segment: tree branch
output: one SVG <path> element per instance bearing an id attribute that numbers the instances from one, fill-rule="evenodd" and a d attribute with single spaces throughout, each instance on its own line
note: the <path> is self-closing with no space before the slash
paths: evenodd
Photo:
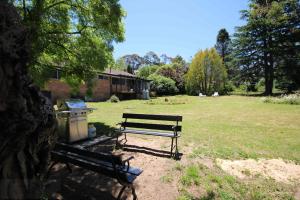
<path id="1" fill-rule="evenodd" d="M 54 3 L 50 5 L 43 9 L 46 10 L 51 9 L 51 8 L 56 6 L 60 4 L 66 4 L 66 1 L 62 0 L 64 1 L 61 1 Z"/>
<path id="2" fill-rule="evenodd" d="M 27 16 L 26 11 L 26 4 L 25 0 L 23 0 L 23 8 L 24 16 L 24 20 L 26 20 L 26 14 Z"/>

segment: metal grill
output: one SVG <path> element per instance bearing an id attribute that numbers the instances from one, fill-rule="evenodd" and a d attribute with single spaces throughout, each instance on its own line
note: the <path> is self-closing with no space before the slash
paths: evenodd
<path id="1" fill-rule="evenodd" d="M 58 101 L 57 103 L 57 107 L 58 109 L 56 113 L 58 123 L 58 127 L 59 137 L 60 139 L 70 143 L 89 138 L 88 137 L 88 129 L 87 114 L 92 112 L 93 108 L 87 108 L 87 107 L 84 101 L 77 99 L 68 99 L 70 100 Z"/>

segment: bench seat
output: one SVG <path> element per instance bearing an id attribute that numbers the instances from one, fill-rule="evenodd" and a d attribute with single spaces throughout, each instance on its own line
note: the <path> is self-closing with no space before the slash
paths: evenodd
<path id="1" fill-rule="evenodd" d="M 61 143 L 57 143 L 54 150 L 51 151 L 51 158 L 53 162 L 48 171 L 48 175 L 53 166 L 57 163 L 65 163 L 70 171 L 72 171 L 70 167 L 69 168 L 69 163 L 79 167 L 93 171 L 107 176 L 113 178 L 117 179 L 118 181 L 123 187 L 120 192 L 117 199 L 120 199 L 123 192 L 126 187 L 130 187 L 132 190 L 134 200 L 137 198 L 133 184 L 134 180 L 144 171 L 140 169 L 130 166 L 129 162 L 133 157 L 127 158 L 129 159 L 122 160 L 120 155 L 114 155 L 105 153 L 93 152 L 83 149 L 77 148 L 73 146 L 67 144 Z"/>
<path id="2" fill-rule="evenodd" d="M 142 130 L 130 129 L 127 129 L 119 131 L 122 133 L 140 134 L 141 135 L 152 135 L 156 136 L 169 137 L 173 138 L 174 137 L 174 133 L 166 132 L 151 131 L 147 130 Z M 180 133 L 178 133 L 177 137 L 180 137 Z"/>
<path id="3" fill-rule="evenodd" d="M 171 143 L 170 156 L 175 158 L 179 158 L 178 147 L 178 143 L 177 141 L 180 136 L 182 131 L 182 127 L 180 124 L 182 121 L 182 116 L 176 115 L 163 115 L 145 114 L 127 113 L 123 113 L 122 117 L 125 121 L 118 123 L 119 127 L 118 132 L 121 133 L 117 135 L 116 145 L 118 146 L 119 142 L 118 137 L 124 135 L 124 138 L 120 141 L 126 141 L 122 143 L 125 145 L 127 141 L 126 134 L 148 135 L 166 137 L 171 138 Z M 147 121 L 149 119 L 150 123 Z"/>

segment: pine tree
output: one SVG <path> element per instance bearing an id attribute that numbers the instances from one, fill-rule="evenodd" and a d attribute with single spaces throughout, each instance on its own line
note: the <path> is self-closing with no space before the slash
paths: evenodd
<path id="1" fill-rule="evenodd" d="M 271 0 L 252 0 L 249 9 L 242 12 L 242 18 L 246 20 L 247 24 L 238 28 L 236 33 L 234 42 L 235 48 L 235 54 L 239 61 L 239 64 L 244 76 L 263 76 L 265 80 L 265 95 L 271 95 L 273 90 L 273 83 L 280 63 L 287 58 L 291 49 L 299 49 L 299 46 L 295 40 L 296 35 L 299 35 L 299 29 L 300 25 L 299 20 L 299 2 L 296 0 L 283 0 L 279 1 Z M 287 66 L 282 67 L 286 68 Z"/>

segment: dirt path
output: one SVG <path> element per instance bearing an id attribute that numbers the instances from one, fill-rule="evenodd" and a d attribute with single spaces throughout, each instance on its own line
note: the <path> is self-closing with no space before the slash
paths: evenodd
<path id="1" fill-rule="evenodd" d="M 122 150 L 113 151 L 117 154 L 121 153 L 126 157 L 134 156 L 134 159 L 130 161 L 131 166 L 137 167 L 143 169 L 143 173 L 139 176 L 135 182 L 136 192 L 139 200 L 175 200 L 179 195 L 179 185 L 180 172 L 173 169 L 176 165 L 176 161 L 169 158 L 170 144 L 170 138 L 129 135 L 126 147 Z M 92 200 L 96 199 L 111 200 L 115 200 L 122 186 L 115 180 L 99 174 L 73 166 L 73 172 L 69 173 L 63 165 L 57 165 L 53 171 L 46 185 L 47 196 L 53 197 L 53 199 L 77 199 Z M 292 163 L 287 163 L 281 160 L 270 160 L 262 159 L 257 161 L 253 160 L 237 160 L 235 161 L 216 159 L 216 163 L 212 158 L 195 158 L 191 160 L 187 158 L 187 154 L 191 152 L 192 146 L 188 147 L 179 146 L 185 154 L 181 157 L 180 164 L 186 166 L 191 164 L 191 162 L 204 164 L 209 169 L 213 170 L 217 167 L 216 164 L 226 172 L 241 179 L 260 174 L 267 177 L 272 177 L 277 181 L 286 183 L 290 181 L 300 181 L 300 166 Z M 101 152 L 112 151 L 113 142 L 93 149 L 92 150 Z M 198 189 L 189 191 L 197 196 L 202 196 L 205 192 Z M 300 188 L 297 188 L 294 194 L 295 199 L 300 200 Z M 124 199 L 132 199 L 131 191 L 125 191 Z M 166 176 L 172 181 L 163 181 Z"/>
<path id="2" fill-rule="evenodd" d="M 160 157 L 168 154 L 157 153 L 157 151 L 153 151 L 148 148 L 159 150 L 170 151 L 170 138 L 152 137 L 138 137 L 134 136 L 128 138 L 128 145 L 138 145 L 140 149 L 147 148 L 146 152 L 134 152 L 136 148 L 125 148 L 125 155 L 132 155 L 136 158 L 132 161 L 132 165 L 143 169 L 145 171 L 138 178 L 136 182 L 137 188 L 137 192 L 140 199 L 147 200 L 151 200 L 155 199 L 160 200 L 171 200 L 175 199 L 179 195 L 175 181 L 172 181 L 172 183 L 164 183 L 162 180 L 162 176 L 166 175 L 171 168 L 175 165 L 175 160 L 165 157 Z M 153 154 L 157 154 L 154 157 Z"/>
<path id="3" fill-rule="evenodd" d="M 170 138 L 152 137 L 146 137 L 128 136 L 127 147 L 122 151 L 117 151 L 113 153 L 123 153 L 124 157 L 134 156 L 134 159 L 129 163 L 133 166 L 138 167 L 144 170 L 142 174 L 136 179 L 135 184 L 136 192 L 139 199 L 146 200 L 175 200 L 178 196 L 177 181 L 175 181 L 177 177 L 173 177 L 174 181 L 165 184 L 162 179 L 175 164 L 175 160 L 168 158 L 169 154 L 165 154 L 170 151 Z M 73 172 L 70 174 L 62 164 L 58 165 L 56 165 L 50 176 L 46 186 L 47 195 L 55 199 L 100 199 L 111 200 L 116 198 L 122 186 L 114 180 L 90 171 L 72 166 Z M 124 199 L 132 199 L 130 191 L 125 191 Z M 165 151 L 167 152 L 161 152 L 161 150 Z"/>

